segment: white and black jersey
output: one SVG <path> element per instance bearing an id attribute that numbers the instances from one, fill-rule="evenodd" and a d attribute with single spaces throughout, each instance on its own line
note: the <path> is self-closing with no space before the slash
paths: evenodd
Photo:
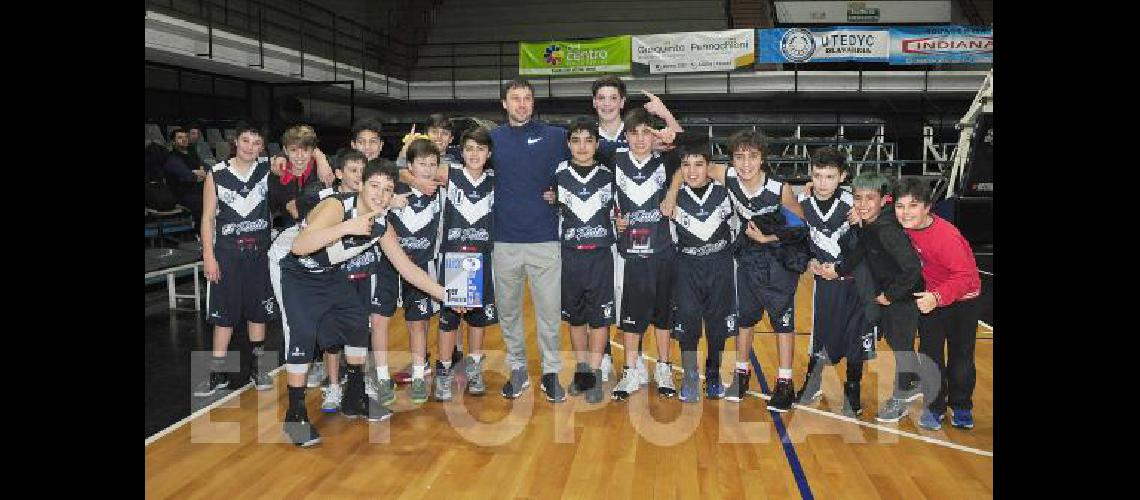
<path id="1" fill-rule="evenodd" d="M 627 154 L 629 150 L 629 144 L 624 133 L 624 124 L 621 124 L 614 136 L 607 136 L 605 132 L 599 127 L 598 132 L 599 136 L 597 150 L 595 157 L 600 163 L 607 165 L 613 165 L 617 156 Z"/>
<path id="2" fill-rule="evenodd" d="M 241 175 L 231 163 L 234 159 L 227 160 L 219 163 L 212 168 L 212 173 L 217 201 L 215 214 L 214 249 L 239 249 L 239 240 L 252 242 L 259 248 L 268 248 L 270 240 L 270 218 L 268 176 L 271 169 L 267 158 L 260 156 L 245 175 Z"/>
<path id="3" fill-rule="evenodd" d="M 369 236 L 347 235 L 334 243 L 310 254 L 301 256 L 295 254 L 291 254 L 283 259 L 281 264 L 283 269 L 290 267 L 297 268 L 313 273 L 323 273 L 332 271 L 352 261 L 365 253 L 376 253 L 375 244 L 384 234 L 387 229 L 387 220 L 382 216 L 376 216 Z M 340 202 L 343 212 L 342 221 L 347 221 L 359 215 L 356 205 L 356 193 L 338 193 L 331 196 Z M 351 265 L 367 265 L 375 262 L 378 255 L 374 255 L 370 258 L 365 257 Z M 308 222 L 303 220 L 299 227 L 303 231 Z"/>
<path id="4" fill-rule="evenodd" d="M 435 256 L 438 236 L 443 192 L 438 189 L 434 195 L 426 195 L 415 188 L 399 182 L 395 194 L 409 194 L 407 207 L 389 210 L 389 221 L 395 229 L 400 244 L 411 260 L 421 265 L 431 260 Z"/>
<path id="5" fill-rule="evenodd" d="M 673 247 L 673 241 L 668 219 L 661 215 L 660 206 L 670 180 L 677 167 L 676 156 L 655 153 L 640 164 L 633 159 L 632 153 L 616 154 L 614 166 L 615 184 L 617 188 L 616 197 L 621 215 L 629 218 L 628 228 L 618 237 L 618 251 L 625 255 L 636 254 L 642 255 L 658 253 Z"/>
<path id="6" fill-rule="evenodd" d="M 850 232 L 850 225 L 846 218 L 853 205 L 853 195 L 845 188 L 839 188 L 830 200 L 821 201 L 806 193 L 802 193 L 797 197 L 805 215 L 804 221 L 809 226 L 811 251 L 814 258 L 823 263 L 840 261 L 845 257 L 844 250 L 851 248 L 854 233 Z"/>
<path id="7" fill-rule="evenodd" d="M 444 203 L 442 240 L 440 247 L 442 252 L 489 252 L 493 249 L 492 210 L 494 202 L 494 171 L 484 170 L 481 176 L 474 180 L 461 164 L 452 164 L 449 172 Z"/>
<path id="8" fill-rule="evenodd" d="M 734 167 L 729 167 L 725 174 L 725 184 L 734 208 L 742 225 L 745 224 L 755 216 L 768 214 L 780 210 L 782 203 L 782 191 L 784 184 L 768 176 L 757 192 L 749 193 L 747 188 L 743 184 Z"/>
<path id="9" fill-rule="evenodd" d="M 730 254 L 732 237 L 728 223 L 733 213 L 727 189 L 713 180 L 700 196 L 687 185 L 682 186 L 681 191 L 678 195 L 674 218 L 676 222 L 677 248 L 682 255 L 693 257 L 710 257 Z"/>
<path id="10" fill-rule="evenodd" d="M 586 249 L 612 246 L 614 240 L 614 231 L 610 215 L 613 204 L 614 175 L 610 169 L 603 165 L 595 165 L 584 177 L 567 161 L 562 161 L 556 169 L 555 175 L 557 188 L 557 197 L 560 208 L 560 238 L 564 247 Z"/>

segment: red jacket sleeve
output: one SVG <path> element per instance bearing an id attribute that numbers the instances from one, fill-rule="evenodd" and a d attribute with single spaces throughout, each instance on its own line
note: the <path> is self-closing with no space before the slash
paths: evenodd
<path id="1" fill-rule="evenodd" d="M 940 259 L 949 272 L 949 277 L 930 290 L 937 296 L 938 306 L 947 306 L 958 300 L 974 298 L 980 294 L 980 281 L 975 260 L 971 249 L 968 243 L 960 233 L 948 223 L 946 227 L 945 244 L 940 246 L 939 253 Z"/>

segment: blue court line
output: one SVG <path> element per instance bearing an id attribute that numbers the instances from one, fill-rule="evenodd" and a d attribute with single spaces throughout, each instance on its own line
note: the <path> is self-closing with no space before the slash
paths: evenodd
<path id="1" fill-rule="evenodd" d="M 785 454 L 792 472 L 795 478 L 802 498 L 807 499 L 815 499 L 813 495 L 799 460 L 793 444 L 790 440 L 785 426 L 780 417 L 780 412 L 769 410 L 771 414 Z M 762 393 L 771 394 L 766 383 L 766 380 L 757 357 L 753 348 L 749 354 L 751 362 L 759 382 Z"/>

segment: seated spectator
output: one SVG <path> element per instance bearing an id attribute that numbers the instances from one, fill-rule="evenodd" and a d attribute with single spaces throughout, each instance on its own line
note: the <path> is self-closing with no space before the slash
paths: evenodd
<path id="1" fill-rule="evenodd" d="M 195 121 L 190 123 L 184 127 L 189 136 L 189 149 L 193 155 L 197 157 L 200 165 L 209 168 L 220 161 L 214 157 L 211 148 L 202 133 L 203 129 L 201 123 Z"/>
<path id="2" fill-rule="evenodd" d="M 166 176 L 168 184 L 172 189 L 178 204 L 182 205 L 190 210 L 193 216 L 195 225 L 200 223 L 202 212 L 202 184 L 206 177 L 206 170 L 202 166 L 196 155 L 192 155 L 189 150 L 189 135 L 184 129 L 176 128 L 170 131 L 171 151 L 162 167 Z"/>

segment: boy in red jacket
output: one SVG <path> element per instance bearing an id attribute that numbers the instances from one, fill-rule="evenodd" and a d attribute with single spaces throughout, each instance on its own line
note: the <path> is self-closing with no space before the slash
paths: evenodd
<path id="1" fill-rule="evenodd" d="M 940 388 L 931 380 L 923 380 L 925 410 L 920 418 L 919 425 L 928 430 L 939 430 L 948 404 L 952 412 L 951 425 L 965 429 L 973 429 L 972 396 L 976 380 L 974 353 L 979 312 L 980 279 L 973 253 L 968 243 L 955 226 L 931 213 L 931 188 L 919 179 L 905 179 L 898 188 L 895 212 L 920 258 L 926 290 L 915 294 L 917 305 L 922 315 L 919 322 L 920 352 L 933 361 L 941 373 Z"/>

